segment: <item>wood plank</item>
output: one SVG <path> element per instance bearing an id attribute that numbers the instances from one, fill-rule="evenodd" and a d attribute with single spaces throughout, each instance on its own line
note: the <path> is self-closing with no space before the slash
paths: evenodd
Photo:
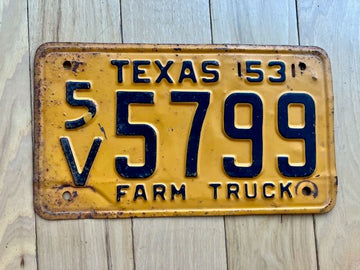
<path id="1" fill-rule="evenodd" d="M 196 1 L 187 0 L 183 1 L 176 0 L 170 4 L 164 0 L 158 1 L 154 0 L 148 1 L 142 0 L 138 1 L 122 0 L 123 42 L 155 43 L 191 43 L 195 44 L 200 43 L 211 43 L 211 31 L 209 13 L 209 6 L 208 1 L 204 0 Z"/>
<path id="2" fill-rule="evenodd" d="M 225 1 L 215 0 L 211 0 L 212 24 L 214 43 L 256 44 L 261 45 L 298 45 L 296 13 L 295 2 L 291 0 L 284 0 L 273 2 L 261 0 L 250 1 L 230 0 Z"/>
<path id="3" fill-rule="evenodd" d="M 359 122 L 360 86 L 360 21 L 359 17 L 360 11 L 360 2 L 355 0 L 351 1 L 306 1 L 300 0 L 298 3 L 300 34 L 301 45 L 315 45 L 324 48 L 329 55 L 332 65 L 333 84 L 335 107 L 335 148 L 339 185 L 337 202 L 334 208 L 329 214 L 315 216 L 319 265 L 320 269 L 360 269 L 360 196 L 359 174 L 360 158 L 360 143 L 359 139 L 360 127 Z"/>
<path id="4" fill-rule="evenodd" d="M 312 215 L 306 216 L 263 216 L 225 217 L 229 269 L 317 269 L 313 222 Z M 295 1 L 288 0 L 276 1 L 256 1 L 252 0 L 240 1 L 232 1 L 211 0 L 212 23 L 214 43 L 264 44 L 283 44 L 298 45 Z"/>
<path id="5" fill-rule="evenodd" d="M 26 1 L 0 1 L 0 8 L 0 99 L 0 141 L 1 145 L 0 150 L 0 269 L 33 269 L 37 268 L 36 257 L 35 218 L 32 201 L 32 153 L 30 91 L 29 80 L 29 55 L 28 44 L 27 11 Z"/>
<path id="6" fill-rule="evenodd" d="M 203 218 L 163 218 L 133 219 L 133 228 L 135 264 L 137 269 L 226 269 L 226 255 L 223 217 L 212 218 L 205 217 Z M 164 0 L 160 1 L 129 1 L 123 0 L 122 5 L 124 42 L 155 43 L 211 43 L 211 37 L 209 11 L 208 0 L 194 1 L 183 1 L 179 0 L 170 2 Z"/>
<path id="7" fill-rule="evenodd" d="M 38 264 L 40 269 L 56 269 L 60 266 L 64 269 L 113 269 L 118 268 L 131 269 L 133 264 L 132 255 L 131 220 L 118 220 L 114 221 L 98 220 L 50 221 L 37 217 Z M 102 42 L 121 42 L 120 12 L 119 0 L 103 1 L 78 1 L 64 0 L 52 1 L 30 0 L 29 5 L 31 59 L 33 59 L 36 48 L 42 43 L 50 41 Z"/>

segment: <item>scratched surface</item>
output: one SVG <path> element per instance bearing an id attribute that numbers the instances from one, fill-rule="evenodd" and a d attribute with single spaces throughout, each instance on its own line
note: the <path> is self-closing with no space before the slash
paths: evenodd
<path id="1" fill-rule="evenodd" d="M 118 0 L 106 1 L 35 0 L 21 1 L 1 0 L 0 8 L 0 103 L 0 269 L 355 269 L 360 269 L 360 216 L 359 181 L 360 145 L 359 141 L 360 67 L 360 18 L 360 4 L 357 0 L 327 2 L 312 0 L 251 1 L 225 0 L 143 1 Z M 335 147 L 339 186 L 337 204 L 329 214 L 310 216 L 268 216 L 140 219 L 104 220 L 47 221 L 35 215 L 33 210 L 31 117 L 33 60 L 36 48 L 42 43 L 49 41 L 171 43 L 226 43 L 249 44 L 308 45 L 320 46 L 328 52 L 332 66 L 335 103 Z"/>

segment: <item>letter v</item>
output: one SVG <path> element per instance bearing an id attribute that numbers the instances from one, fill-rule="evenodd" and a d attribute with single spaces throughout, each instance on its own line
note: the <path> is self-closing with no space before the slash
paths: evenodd
<path id="1" fill-rule="evenodd" d="M 60 141 L 61 145 L 69 166 L 74 182 L 76 186 L 84 186 L 88 177 L 89 173 L 102 141 L 102 138 L 96 137 L 95 137 L 89 153 L 84 167 L 81 173 L 79 173 L 78 167 L 76 163 L 70 143 L 68 138 L 66 137 L 60 137 Z"/>

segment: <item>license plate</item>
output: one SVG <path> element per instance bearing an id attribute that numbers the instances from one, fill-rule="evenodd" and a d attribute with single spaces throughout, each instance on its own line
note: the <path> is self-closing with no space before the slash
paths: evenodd
<path id="1" fill-rule="evenodd" d="M 321 213 L 329 211 L 335 204 L 337 185 L 335 166 L 333 124 L 333 98 L 330 63 L 325 51 L 315 47 L 211 45 L 147 45 L 48 43 L 38 49 L 35 60 L 34 129 L 35 146 L 34 155 L 34 202 L 36 213 L 47 219 L 103 218 L 155 216 L 189 216 L 302 213 Z"/>

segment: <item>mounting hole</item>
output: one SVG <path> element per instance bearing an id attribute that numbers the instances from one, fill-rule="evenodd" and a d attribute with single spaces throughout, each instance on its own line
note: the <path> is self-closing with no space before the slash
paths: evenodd
<path id="1" fill-rule="evenodd" d="M 63 66 L 64 68 L 70 70 L 72 65 L 71 66 L 71 62 L 69 61 L 64 61 Z"/>
<path id="2" fill-rule="evenodd" d="M 306 188 L 305 186 L 302 190 L 302 194 L 306 196 L 310 196 L 312 192 L 311 188 L 306 186 Z"/>
<path id="3" fill-rule="evenodd" d="M 300 62 L 299 65 L 300 70 L 302 70 L 302 71 L 306 69 L 306 64 L 302 62 Z"/>
<path id="4" fill-rule="evenodd" d="M 70 201 L 71 199 L 71 193 L 69 191 L 65 191 L 62 195 L 63 199 L 67 201 Z"/>

